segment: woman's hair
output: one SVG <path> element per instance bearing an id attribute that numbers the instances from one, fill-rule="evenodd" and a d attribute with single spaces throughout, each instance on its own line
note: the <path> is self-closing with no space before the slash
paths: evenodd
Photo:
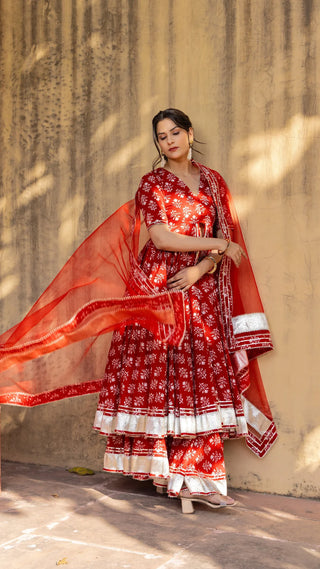
<path id="1" fill-rule="evenodd" d="M 185 113 L 180 110 L 173 108 L 169 108 L 162 111 L 160 111 L 154 116 L 152 120 L 153 134 L 153 140 L 158 152 L 158 156 L 153 163 L 153 170 L 161 161 L 162 156 L 158 142 L 157 130 L 157 126 L 159 122 L 165 119 L 169 119 L 173 121 L 177 126 L 183 129 L 188 132 L 192 125 L 192 124 L 189 118 Z M 199 142 L 195 138 L 194 141 Z M 198 153 L 200 151 L 194 150 Z M 164 158 L 167 159 L 167 157 Z"/>

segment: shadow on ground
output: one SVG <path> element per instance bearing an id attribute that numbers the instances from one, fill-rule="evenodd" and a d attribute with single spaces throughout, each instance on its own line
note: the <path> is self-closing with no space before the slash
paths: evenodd
<path id="1" fill-rule="evenodd" d="M 124 568 L 169 569 L 173 568 L 226 569 L 320 569 L 320 501 L 308 500 L 240 491 L 230 491 L 230 495 L 237 499 L 237 507 L 211 510 L 200 504 L 195 504 L 196 510 L 194 515 L 181 515 L 179 500 L 156 494 L 151 482 L 140 482 L 117 475 L 100 473 L 82 478 L 63 469 L 7 462 L 3 466 L 3 489 L 0 499 L 1 516 L 0 565 L 12 569 L 31 569 L 55 567 L 58 563 L 79 569 Z"/>

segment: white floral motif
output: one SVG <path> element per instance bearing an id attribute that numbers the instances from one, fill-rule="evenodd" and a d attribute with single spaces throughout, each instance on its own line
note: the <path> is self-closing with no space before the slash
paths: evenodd
<path id="1" fill-rule="evenodd" d="M 213 462 L 222 460 L 221 442 L 219 435 L 216 442 L 212 434 L 220 418 L 228 429 L 229 411 L 235 409 L 237 417 L 243 416 L 242 403 L 227 354 L 219 305 L 218 285 L 215 276 L 205 274 L 185 295 L 186 332 L 180 348 L 170 347 L 157 341 L 150 332 L 137 324 L 114 334 L 104 384 L 98 408 L 105 417 L 115 416 L 114 423 L 119 434 L 122 425 L 125 432 L 141 433 L 148 423 L 159 429 L 160 442 L 155 452 L 148 438 L 112 436 L 108 448 L 129 457 L 141 454 L 142 458 L 166 455 L 163 426 L 167 424 L 190 439 L 173 438 L 173 443 L 180 441 L 173 453 L 172 468 L 183 475 L 187 472 L 194 473 L 197 463 L 203 473 L 211 476 Z M 171 231 L 188 235 L 199 235 L 199 225 L 204 223 L 206 235 L 211 237 L 216 216 L 216 211 L 205 178 L 201 177 L 199 194 L 195 197 L 182 182 L 162 168 L 147 175 L 142 179 L 136 198 L 148 226 L 158 223 L 167 223 Z M 179 253 L 157 250 L 150 239 L 140 254 L 141 267 L 155 288 L 166 289 L 168 278 L 178 272 L 181 268 L 194 265 L 197 261 L 196 254 L 192 252 Z M 197 429 L 208 423 L 207 444 L 203 445 L 202 436 L 197 436 Z M 214 477 L 224 476 L 223 465 L 214 471 Z M 211 414 L 216 422 L 209 423 Z M 140 475 L 148 478 L 148 471 Z M 168 420 L 168 409 L 171 416 Z"/>

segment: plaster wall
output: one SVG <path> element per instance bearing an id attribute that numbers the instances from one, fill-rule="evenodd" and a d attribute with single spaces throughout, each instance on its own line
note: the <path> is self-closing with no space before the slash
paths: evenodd
<path id="1" fill-rule="evenodd" d="M 2 331 L 19 321 L 81 241 L 119 205 L 134 195 L 140 176 L 150 169 L 154 153 L 150 126 L 152 116 L 161 108 L 172 106 L 183 109 L 192 118 L 198 140 L 204 141 L 202 161 L 222 173 L 234 194 L 265 309 L 271 325 L 276 350 L 260 360 L 263 377 L 279 431 L 279 440 L 264 460 L 255 459 L 240 440 L 226 443 L 226 461 L 231 486 L 308 497 L 319 496 L 320 479 L 319 366 L 319 225 L 320 195 L 318 190 L 320 118 L 319 113 L 320 72 L 319 0 L 110 0 L 0 0 L 1 107 L 0 202 L 1 245 L 0 256 L 0 314 Z M 2 406 L 2 456 L 10 460 L 62 466 L 84 465 L 101 470 L 105 441 L 91 430 L 97 396 L 87 396 L 31 409 Z"/>

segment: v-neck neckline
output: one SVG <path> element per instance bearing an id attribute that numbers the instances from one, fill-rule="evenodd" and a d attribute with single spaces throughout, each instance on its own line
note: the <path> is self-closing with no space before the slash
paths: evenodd
<path id="1" fill-rule="evenodd" d="M 173 175 L 178 181 L 183 183 L 185 187 L 186 187 L 193 197 L 197 198 L 199 195 L 201 191 L 201 170 L 202 169 L 198 168 L 199 174 L 199 180 L 198 191 L 197 193 L 193 192 L 186 182 L 181 178 L 174 173 L 167 169 L 163 167 L 160 168 L 163 170 L 168 174 Z"/>

